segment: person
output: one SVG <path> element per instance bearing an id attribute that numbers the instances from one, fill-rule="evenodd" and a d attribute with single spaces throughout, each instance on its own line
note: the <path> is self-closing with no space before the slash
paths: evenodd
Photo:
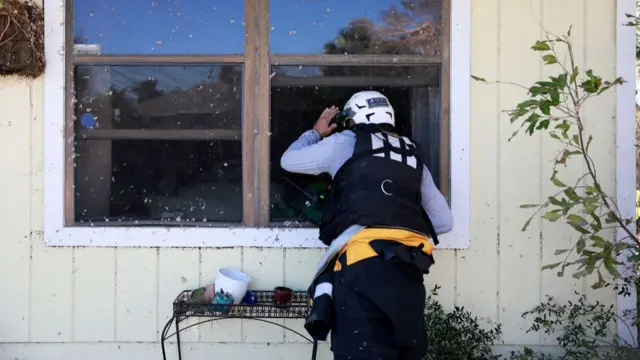
<path id="1" fill-rule="evenodd" d="M 449 232 L 453 225 L 453 217 L 446 200 L 436 186 L 429 171 L 418 155 L 417 145 L 408 137 L 396 134 L 394 109 L 384 95 L 375 91 L 362 91 L 354 94 L 344 106 L 341 121 L 333 121 L 340 112 L 335 106 L 325 109 L 311 130 L 304 132 L 281 156 L 281 166 L 285 171 L 314 175 L 329 173 L 333 179 L 327 196 L 320 226 L 320 238 L 329 248 L 320 262 L 310 290 L 314 306 L 305 326 L 316 340 L 325 340 L 330 330 L 333 359 L 370 360 L 406 360 L 423 359 L 426 352 L 424 313 L 426 294 L 422 276 L 433 262 L 431 240 L 437 243 L 437 235 Z M 344 125 L 344 130 L 335 132 L 340 124 Z"/>

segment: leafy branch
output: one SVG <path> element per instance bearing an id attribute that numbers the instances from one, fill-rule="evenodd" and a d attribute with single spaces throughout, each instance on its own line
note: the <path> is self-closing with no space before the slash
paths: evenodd
<path id="1" fill-rule="evenodd" d="M 598 288 L 610 285 L 604 278 L 601 268 L 616 278 L 621 276 L 617 267 L 620 263 L 617 259 L 623 252 L 632 250 L 630 259 L 637 263 L 640 258 L 635 250 L 640 247 L 640 242 L 632 227 L 633 219 L 627 219 L 623 217 L 614 199 L 606 193 L 599 178 L 594 160 L 590 153 L 593 136 L 586 133 L 584 122 L 585 103 L 626 82 L 621 78 L 606 81 L 591 70 L 581 71 L 575 60 L 570 27 L 568 32 L 560 37 L 547 32 L 543 40 L 536 41 L 531 49 L 541 54 L 544 64 L 557 70 L 558 74 L 536 82 L 529 87 L 511 82 L 497 81 L 493 83 L 519 86 L 527 90 L 527 98 L 516 105 L 514 109 L 506 111 L 512 124 L 519 123 L 518 127 L 510 137 L 509 142 L 523 131 L 530 136 L 537 132 L 544 133 L 561 145 L 561 149 L 552 160 L 553 170 L 549 180 L 559 189 L 556 193 L 548 197 L 543 204 L 523 204 L 521 208 L 536 209 L 521 230 L 526 231 L 532 220 L 538 217 L 551 222 L 563 221 L 577 232 L 577 240 L 571 249 L 557 249 L 555 255 L 567 254 L 563 260 L 546 266 L 542 269 L 553 269 L 559 267 L 558 276 L 563 276 L 566 267 L 575 266 L 574 277 L 578 278 L 597 273 L 598 279 L 591 287 Z M 560 167 L 566 167 L 571 160 L 580 160 L 587 171 L 569 185 L 558 177 Z M 621 228 L 627 237 L 621 241 L 612 240 L 613 231 Z M 559 61 L 559 49 L 565 49 L 567 56 L 563 62 Z M 572 251 L 578 254 L 577 260 L 568 260 Z M 472 76 L 477 82 L 488 83 L 484 78 Z"/>

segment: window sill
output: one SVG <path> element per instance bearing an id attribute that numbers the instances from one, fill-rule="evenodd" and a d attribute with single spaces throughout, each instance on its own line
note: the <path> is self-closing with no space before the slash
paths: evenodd
<path id="1" fill-rule="evenodd" d="M 318 238 L 318 228 L 254 228 L 244 227 L 226 228 L 204 227 L 199 228 L 191 227 L 186 228 L 156 227 L 109 227 L 66 227 L 55 229 L 45 230 L 45 244 L 49 246 L 131 247 L 268 247 L 291 248 L 322 248 L 326 246 Z M 461 234 L 463 229 L 453 227 L 453 231 L 440 236 L 440 242 L 439 249 L 451 249 L 456 248 L 454 239 L 458 238 Z"/>

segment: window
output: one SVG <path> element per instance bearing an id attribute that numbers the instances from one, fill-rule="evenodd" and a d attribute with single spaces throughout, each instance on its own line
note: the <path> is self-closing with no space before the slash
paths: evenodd
<path id="1" fill-rule="evenodd" d="M 46 76 L 47 141 L 45 145 L 48 171 L 45 194 L 48 211 L 45 228 L 47 243 L 60 245 L 291 246 L 319 246 L 316 229 L 306 221 L 301 203 L 306 190 L 325 186 L 330 179 L 286 173 L 278 166 L 282 153 L 304 131 L 312 127 L 323 108 L 333 105 L 342 107 L 352 93 L 370 88 L 387 94 L 396 111 L 397 128 L 420 143 L 423 158 L 440 188 L 451 200 L 454 212 L 467 216 L 462 201 L 468 193 L 468 180 L 451 180 L 454 174 L 468 175 L 468 169 L 458 169 L 453 159 L 465 161 L 468 138 L 454 136 L 449 108 L 453 100 L 451 69 L 456 60 L 449 55 L 456 44 L 450 31 L 457 4 L 463 31 L 468 31 L 468 0 L 353 0 L 266 0 L 186 2 L 163 0 L 145 3 L 120 0 L 59 0 L 65 7 L 46 2 L 47 25 L 51 30 L 46 42 L 48 55 L 56 54 L 59 44 L 66 44 L 64 60 L 50 55 Z M 468 74 L 468 56 L 462 41 L 462 75 Z M 465 220 L 456 219 L 456 227 L 467 240 Z M 461 88 L 459 97 L 468 104 L 468 89 Z"/>

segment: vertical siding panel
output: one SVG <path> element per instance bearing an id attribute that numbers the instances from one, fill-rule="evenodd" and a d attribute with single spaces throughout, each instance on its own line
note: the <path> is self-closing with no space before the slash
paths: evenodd
<path id="1" fill-rule="evenodd" d="M 29 139 L 31 123 L 30 118 L 30 81 L 8 80 L 0 80 L 0 107 L 4 113 L 0 120 L 0 150 L 4 154 L 12 154 L 12 156 L 5 156 L 0 164 L 0 195 L 3 200 L 0 204 L 0 214 L 3 220 L 2 250 L 0 250 L 0 275 L 0 295 L 0 309 L 2 309 L 2 320 L 5 325 L 0 327 L 0 342 L 29 341 L 29 283 L 28 279 L 30 264 L 30 220 L 29 216 L 30 202 L 30 143 Z M 13 274 L 21 274 L 23 278 L 18 278 Z"/>
<path id="2" fill-rule="evenodd" d="M 164 325 L 171 317 L 173 312 L 172 304 L 178 293 L 184 290 L 198 288 L 200 279 L 200 260 L 199 249 L 179 249 L 159 249 L 158 272 L 158 277 L 157 281 L 158 285 L 158 337 Z M 195 326 L 180 333 L 181 341 L 188 342 L 194 342 L 199 340 L 199 327 Z M 181 322 L 180 327 L 184 328 L 199 321 L 195 318 L 191 318 Z M 169 340 L 176 341 L 175 337 Z"/>
<path id="3" fill-rule="evenodd" d="M 34 244 L 32 260 L 31 303 L 30 342 L 67 342 L 72 340 L 72 260 L 72 248 L 60 248 L 46 247 L 42 244 Z"/>
<path id="4" fill-rule="evenodd" d="M 116 283 L 115 287 L 116 331 L 116 341 L 141 342 L 155 342 L 157 338 L 156 334 L 157 322 L 157 252 L 152 249 L 134 248 L 122 248 L 116 250 Z"/>
<path id="5" fill-rule="evenodd" d="M 523 135 L 509 143 L 508 139 L 516 128 L 514 124 L 510 124 L 508 116 L 502 113 L 500 124 L 500 153 L 499 172 L 500 192 L 499 196 L 500 210 L 500 280 L 499 289 L 500 319 L 504 326 L 504 342 L 508 344 L 537 344 L 537 335 L 533 333 L 525 334 L 523 330 L 529 325 L 521 317 L 522 312 L 529 310 L 539 302 L 540 268 L 540 227 L 538 221 L 534 221 L 526 233 L 521 232 L 521 228 L 528 217 L 527 213 L 519 209 L 521 203 L 539 203 L 541 180 L 540 171 L 540 137 Z M 505 0 L 500 2 L 500 79 L 527 85 L 540 79 L 540 60 L 529 48 L 540 37 L 541 31 L 541 0 L 521 1 Z M 500 109 L 514 108 L 517 103 L 524 99 L 525 91 L 517 87 L 506 85 L 500 85 Z"/>
<path id="6" fill-rule="evenodd" d="M 242 266 L 242 270 L 251 276 L 253 280 L 252 288 L 258 290 L 271 290 L 275 287 L 283 284 L 284 276 L 284 253 L 283 249 L 277 248 L 245 248 L 243 251 Z M 284 333 L 283 329 L 272 325 L 250 320 L 242 320 L 242 333 L 244 342 L 283 342 Z M 283 324 L 283 320 L 275 320 L 278 324 Z"/>
<path id="7" fill-rule="evenodd" d="M 324 249 L 285 249 L 284 256 L 284 285 L 291 288 L 295 291 L 300 290 L 307 290 L 313 277 L 318 263 L 325 252 Z M 296 319 L 284 320 L 284 325 L 303 334 L 307 334 L 304 328 L 304 320 Z M 285 331 L 285 342 L 307 342 L 304 339 L 292 332 Z"/>
<path id="8" fill-rule="evenodd" d="M 30 174 L 30 137 L 31 123 L 30 118 L 31 110 L 31 87 L 34 81 L 16 79 L 6 79 L 0 80 L 0 107 L 3 111 L 0 121 L 0 151 L 5 155 L 0 163 L 0 172 L 4 175 L 20 176 L 24 177 L 24 181 L 28 183 L 28 177 Z"/>
<path id="9" fill-rule="evenodd" d="M 115 306 L 114 302 L 115 280 L 115 250 L 98 248 L 78 248 L 75 252 L 74 275 L 74 306 L 73 310 L 74 330 L 74 341 L 81 342 L 113 341 L 115 329 Z"/>
<path id="10" fill-rule="evenodd" d="M 471 212 L 474 216 L 471 223 L 471 244 L 469 250 L 458 253 L 457 299 L 459 304 L 470 310 L 474 315 L 487 322 L 494 322 L 498 320 L 497 308 L 498 292 L 498 221 L 499 217 L 498 188 L 499 119 L 498 102 L 498 86 L 483 84 L 472 81 L 471 111 L 471 158 L 470 162 L 472 179 L 482 179 L 471 183 Z M 471 74 L 486 78 L 489 82 L 498 79 L 498 35 L 499 17 L 498 0 L 475 0 L 473 6 L 471 24 Z"/>
<path id="11" fill-rule="evenodd" d="M 584 13 L 583 0 L 565 0 L 561 1 L 543 0 L 543 30 L 560 36 L 566 33 L 572 25 L 572 37 L 579 68 L 583 68 L 582 62 L 584 51 Z M 577 233 L 563 221 L 554 223 L 543 220 L 542 225 L 542 264 L 546 265 L 564 260 L 567 254 L 553 255 L 557 249 L 571 249 L 577 238 Z M 541 272 L 541 302 L 547 295 L 552 296 L 561 302 L 576 298 L 575 292 L 582 293 L 584 289 L 584 281 L 575 279 L 571 275 L 573 269 L 567 269 L 564 277 L 557 277 L 558 268 L 551 270 L 546 270 Z M 564 145 L 545 134 L 542 138 L 542 192 L 544 198 L 551 196 L 558 192 L 559 188 L 552 184 L 550 180 L 553 173 L 553 166 L 551 162 L 564 147 Z M 561 166 L 557 167 L 559 179 L 568 184 L 573 184 L 583 173 L 582 163 L 577 157 L 565 167 Z M 558 66 L 548 65 L 543 67 L 543 77 L 556 76 L 562 71 Z M 558 45 L 558 61 L 570 67 L 566 51 Z M 548 336 L 540 333 L 541 344 L 555 344 L 556 335 Z M 534 211 L 520 210 L 530 214 Z"/>
<path id="12" fill-rule="evenodd" d="M 458 255 L 458 251 L 454 250 L 436 250 L 434 254 L 435 263 L 430 270 L 429 274 L 425 275 L 424 280 L 425 287 L 427 291 L 427 297 L 436 285 L 441 287 L 438 291 L 437 301 L 440 302 L 446 311 L 451 311 L 456 304 L 456 259 Z"/>
<path id="13" fill-rule="evenodd" d="M 31 169 L 30 200 L 30 211 L 29 218 L 31 231 L 30 236 L 30 263 L 28 273 L 28 277 L 24 278 L 25 285 L 29 286 L 28 310 L 29 317 L 32 317 L 34 307 L 39 305 L 33 290 L 34 286 L 34 281 L 33 277 L 34 273 L 33 249 L 38 246 L 42 246 L 44 239 L 44 215 L 45 211 L 44 204 L 44 132 L 43 109 L 43 86 L 44 82 L 41 77 L 39 80 L 32 82 L 31 96 L 31 120 L 33 123 L 31 127 L 30 146 Z M 35 340 L 30 336 L 29 341 Z M 29 333 L 31 335 L 31 321 Z"/>
<path id="14" fill-rule="evenodd" d="M 241 269 L 242 263 L 242 248 L 237 248 L 225 249 L 203 249 L 201 254 L 200 277 L 202 286 L 209 284 L 214 283 L 218 268 L 229 267 L 235 269 Z M 200 326 L 200 341 L 213 343 L 218 342 L 241 342 L 242 336 L 241 320 L 235 319 L 226 319 L 204 324 Z"/>
<path id="15" fill-rule="evenodd" d="M 616 91 L 612 90 L 586 103 L 583 113 L 585 115 L 586 131 L 594 135 L 594 139 L 590 148 L 590 152 L 596 167 L 599 179 L 605 192 L 615 198 L 616 184 L 616 162 L 612 160 L 616 157 Z M 613 80 L 616 76 L 616 57 L 617 53 L 616 44 L 616 2 L 605 0 L 584 0 L 586 9 L 585 21 L 593 21 L 597 19 L 603 25 L 599 26 L 589 26 L 585 28 L 586 38 L 585 64 L 584 69 L 593 69 L 595 73 L 607 80 Z M 591 302 L 599 301 L 608 304 L 616 304 L 616 293 L 610 289 L 593 290 L 590 286 L 596 280 L 596 276 L 587 278 L 587 294 Z M 609 239 L 614 239 L 615 234 L 611 231 Z M 627 81 L 632 82 L 636 79 L 625 79 Z M 636 169 L 629 169 L 630 172 Z"/>

